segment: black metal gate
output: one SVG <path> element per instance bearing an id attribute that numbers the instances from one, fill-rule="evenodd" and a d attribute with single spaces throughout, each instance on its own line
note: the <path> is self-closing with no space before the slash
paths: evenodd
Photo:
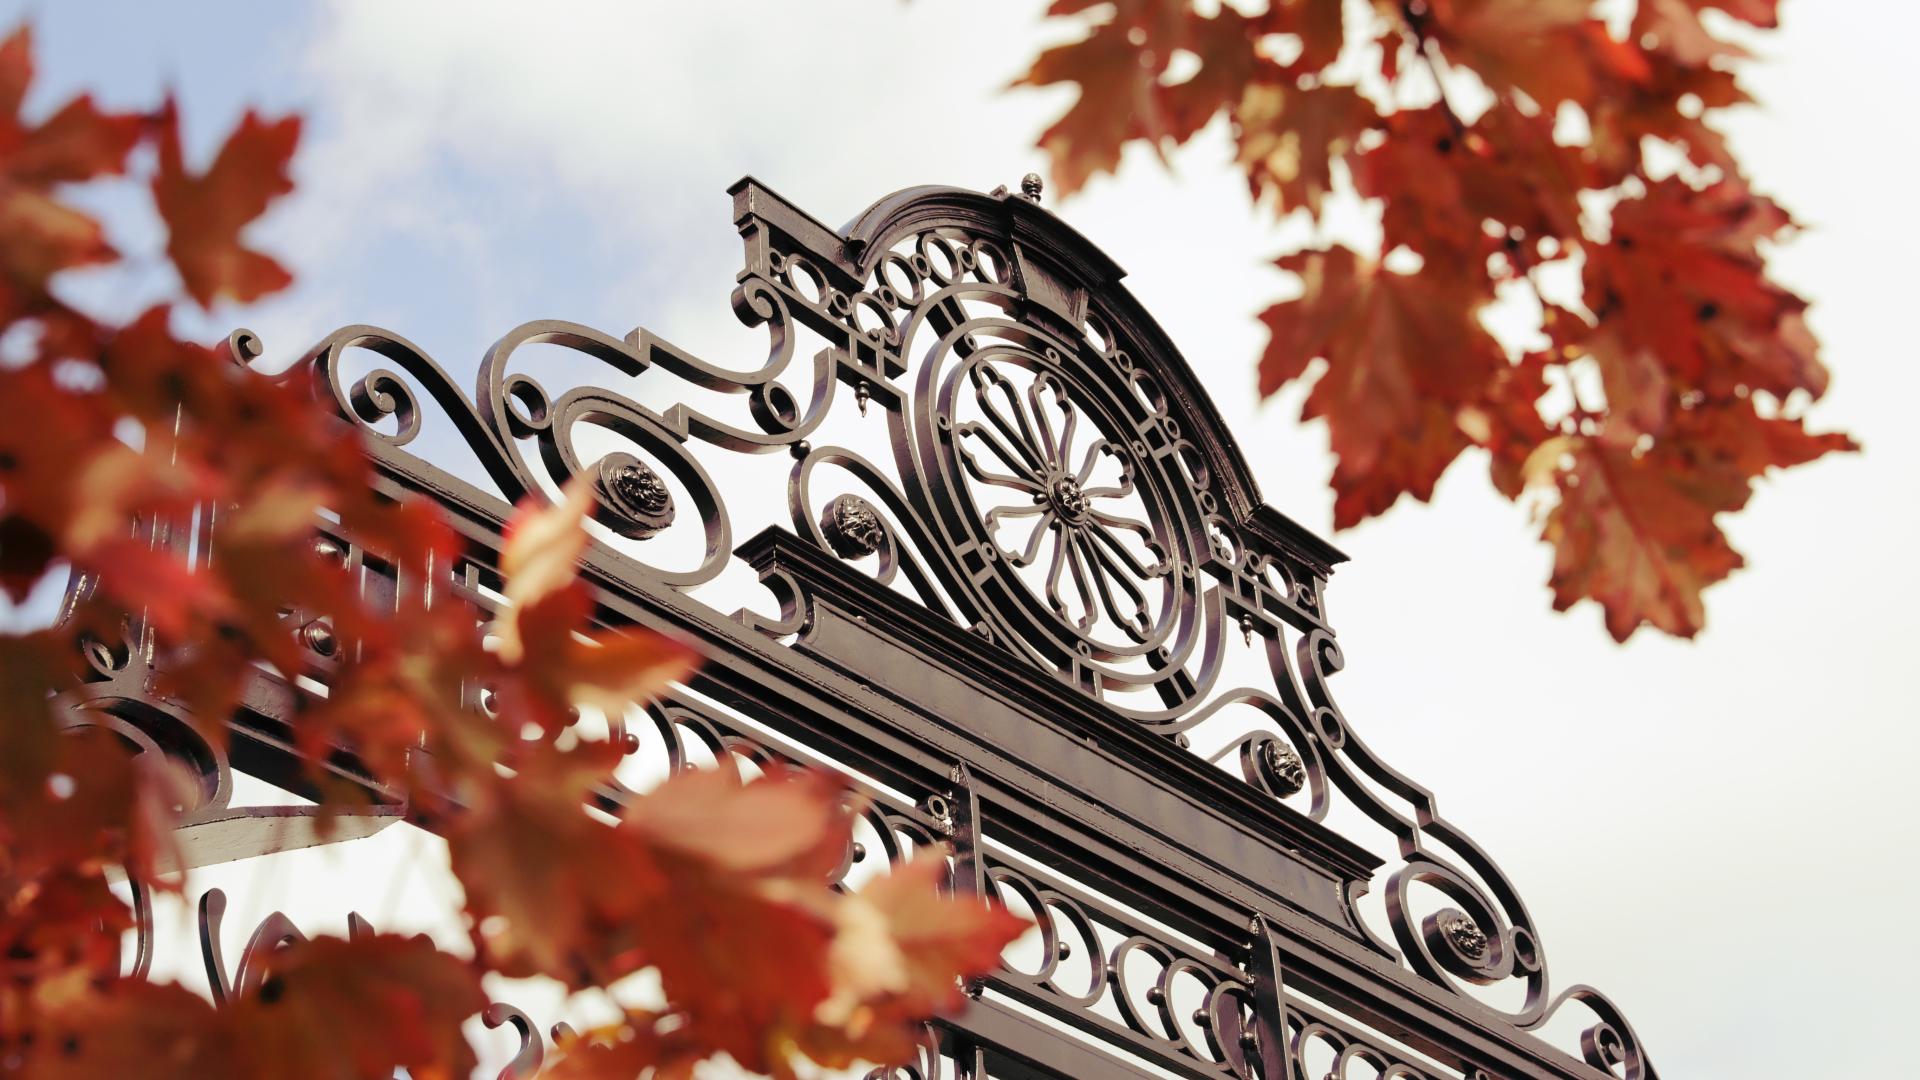
<path id="1" fill-rule="evenodd" d="M 767 332 L 767 354 L 740 368 L 707 362 L 640 329 L 623 340 L 574 324 L 536 321 L 509 332 L 484 357 L 472 400 L 424 353 L 393 333 L 360 325 L 331 334 L 296 371 L 369 435 L 383 491 L 436 499 L 464 535 L 466 554 L 433 582 L 408 581 L 336 528 L 317 541 L 380 596 L 443 586 L 493 610 L 502 527 L 514 501 L 585 470 L 597 477 L 599 533 L 582 565 L 607 623 L 647 626 L 695 643 L 709 660 L 689 684 L 629 717 L 608 719 L 616 737 L 677 767 L 704 755 L 833 765 L 871 796 L 857 855 L 871 866 L 942 838 L 954 843 L 960 887 L 997 895 L 1041 923 L 959 1015 L 933 1026 L 916 1077 L 1654 1078 L 1632 1028 L 1606 998 L 1584 985 L 1553 991 L 1528 909 L 1493 861 L 1438 813 L 1432 794 L 1373 755 L 1335 702 L 1329 680 L 1345 663 L 1326 613 L 1326 583 L 1341 553 L 1261 501 L 1247 466 L 1194 374 L 1103 253 L 1041 206 L 1037 179 L 1013 193 L 918 187 L 886 198 L 835 231 L 748 179 L 731 189 L 746 260 L 732 298 L 739 321 Z M 204 745 L 132 665 L 107 664 L 75 700 L 202 771 L 207 798 L 183 833 L 190 861 L 206 863 L 312 842 L 302 812 L 228 808 L 229 768 L 300 789 L 288 726 L 300 696 L 323 688 L 333 652 L 323 624 L 307 638 L 315 666 L 302 680 L 255 672 L 227 754 Z M 1577 1045 L 1553 1046 L 1535 1031 L 1575 1006 Z M 336 839 L 378 831 L 399 812 L 392 805 L 348 820 Z M 522 1014 L 498 1008 L 488 1022 L 515 1021 L 536 1056 L 540 1037 Z M 756 496 L 743 464 L 757 462 L 775 474 Z M 205 530 L 167 540 L 185 551 L 209 544 Z M 324 767 L 366 784 L 344 754 Z M 559 394 L 521 369 L 539 351 L 545 377 Z M 757 513 L 768 523 L 748 537 L 735 530 Z"/>

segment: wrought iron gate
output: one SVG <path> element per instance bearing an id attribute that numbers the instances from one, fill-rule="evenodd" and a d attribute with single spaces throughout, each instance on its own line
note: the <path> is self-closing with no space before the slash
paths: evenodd
<path id="1" fill-rule="evenodd" d="M 1334 701 L 1330 679 L 1345 663 L 1325 608 L 1338 551 L 1260 500 L 1250 472 L 1195 375 L 1099 249 L 1040 206 L 1037 179 L 1013 193 L 918 187 L 886 198 L 835 231 L 748 179 L 730 191 L 746 258 L 732 298 L 738 320 L 767 334 L 766 356 L 739 369 L 710 363 L 640 329 L 621 340 L 575 324 L 536 321 L 511 331 L 485 355 L 472 400 L 425 353 L 389 331 L 357 325 L 333 333 L 295 370 L 369 437 L 383 492 L 436 499 L 464 535 L 466 554 L 437 582 L 410 581 L 332 526 L 316 541 L 378 596 L 443 586 L 492 611 L 502 527 L 513 502 L 585 470 L 597 477 L 599 529 L 583 565 L 604 622 L 651 627 L 695 644 L 709 658 L 697 676 L 644 711 L 607 720 L 615 737 L 674 768 L 711 755 L 829 765 L 847 771 L 872 799 L 854 857 L 873 869 L 918 845 L 951 839 L 961 887 L 995 895 L 1037 917 L 1039 942 L 1017 946 L 962 1013 L 934 1025 L 914 1077 L 1654 1078 L 1634 1030 L 1603 995 L 1583 985 L 1554 991 L 1528 909 L 1494 862 L 1437 811 L 1432 794 L 1373 754 Z M 212 862 L 311 842 L 302 809 L 229 808 L 230 768 L 301 790 L 289 727 L 300 697 L 324 687 L 335 649 L 323 619 L 304 627 L 313 669 L 297 679 L 256 671 L 224 754 L 198 739 L 167 702 L 147 696 L 137 659 L 107 657 L 74 702 L 201 771 L 204 801 L 183 833 L 192 862 Z M 1535 1033 L 1564 1009 L 1584 1010 L 1576 1045 L 1554 1046 Z M 346 821 L 346 838 L 379 830 L 400 812 L 392 805 Z M 525 1015 L 500 1007 L 487 1020 L 516 1023 L 537 1059 L 540 1037 Z M 391 803 L 340 754 L 324 767 Z M 772 466 L 765 497 L 755 499 L 743 462 Z M 1368 847 L 1329 826 L 1343 815 L 1380 839 Z M 204 529 L 167 539 L 190 556 L 212 543 Z M 542 356 L 554 392 L 521 368 Z M 779 521 L 740 536 L 754 512 Z"/>

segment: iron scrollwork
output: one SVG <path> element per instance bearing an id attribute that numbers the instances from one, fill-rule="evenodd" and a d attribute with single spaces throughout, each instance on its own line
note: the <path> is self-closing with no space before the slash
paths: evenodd
<path id="1" fill-rule="evenodd" d="M 876 586 L 897 592 L 1087 703 L 1091 713 L 1185 749 L 1212 731 L 1207 757 L 1250 788 L 1292 829 L 1319 830 L 1337 802 L 1356 808 L 1389 838 L 1398 859 L 1376 876 L 1343 879 L 1344 935 L 1370 956 L 1402 964 L 1438 1002 L 1473 998 L 1469 1011 L 1521 1039 L 1573 1004 L 1595 1015 L 1562 1076 L 1579 1063 L 1636 1080 L 1655 1076 L 1632 1030 L 1611 1003 L 1587 986 L 1553 995 L 1533 922 L 1512 883 L 1467 834 L 1438 813 L 1432 793 L 1389 766 L 1352 730 L 1329 686 L 1345 662 L 1325 612 L 1325 584 L 1342 554 L 1261 502 L 1249 470 L 1195 376 L 1104 254 L 1039 206 L 1038 184 L 987 196 L 948 188 L 910 189 L 878 202 L 840 231 L 824 226 L 751 180 L 732 189 L 746 258 L 732 297 L 739 321 L 766 334 L 765 354 L 740 367 L 709 363 L 642 329 L 619 339 L 573 323 L 538 321 L 512 330 L 483 357 L 471 399 L 413 343 L 376 327 L 346 327 L 320 342 L 300 369 L 341 417 L 373 435 L 373 455 L 404 483 L 501 520 L 509 504 L 590 474 L 598 497 L 597 565 L 636 597 L 699 598 L 733 561 L 734 514 L 709 468 L 721 455 L 788 455 L 785 511 L 797 536 Z M 1211 985 L 1205 1037 L 1169 1051 L 1186 1062 L 1247 1077 L 1258 1073 L 1238 1039 L 1247 987 L 1218 947 L 1205 957 L 1128 930 L 1124 956 L 1088 939 L 1064 890 L 1032 884 L 1022 869 L 989 862 L 988 881 L 1064 918 L 1109 973 L 1140 955 Z M 765 745 L 679 702 L 647 710 L 672 769 L 705 751 L 749 755 Z M 427 400 L 446 415 L 488 492 L 410 454 Z M 1432 1075 L 1324 1018 L 1293 1011 L 1290 1039 L 1318 1038 L 1385 1075 Z M 1165 1050 L 1197 1030 L 1144 993 L 1111 999 L 1126 1036 Z M 778 619 L 744 612 L 738 624 L 781 641 L 811 632 L 810 599 L 785 569 L 764 573 L 782 607 Z M 605 375 L 552 393 L 522 363 L 538 347 L 558 347 Z M 936 843 L 940 818 L 898 806 L 873 821 L 870 839 L 894 858 L 911 828 Z M 1102 988 L 1067 991 L 1054 978 L 1058 955 L 1039 972 L 1006 983 L 1070 1006 Z M 1472 996 L 1486 986 L 1520 985 L 1522 1004 L 1504 1011 Z M 1262 671 L 1254 686 L 1225 682 L 1223 672 L 1246 656 Z M 1372 888 L 1383 902 L 1384 933 L 1374 931 L 1361 902 Z M 609 718 L 618 738 L 645 734 L 638 718 Z M 1218 739 L 1228 717 L 1252 710 L 1254 725 Z M 1056 927 L 1049 950 L 1077 949 Z M 690 558 L 668 537 L 691 535 Z"/>

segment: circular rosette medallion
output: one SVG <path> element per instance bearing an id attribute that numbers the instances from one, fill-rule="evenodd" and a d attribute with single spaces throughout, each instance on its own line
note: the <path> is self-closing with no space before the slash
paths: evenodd
<path id="1" fill-rule="evenodd" d="M 1143 432 L 1164 448 L 1162 420 L 1133 389 L 1128 372 L 1090 350 L 1069 363 L 1068 349 L 1018 325 L 986 322 L 959 337 L 936 379 L 923 370 L 923 387 L 933 392 L 934 455 L 944 521 L 973 579 L 985 593 L 989 612 L 1015 640 L 1095 693 L 1158 689 L 1153 711 L 1174 706 L 1195 694 L 1194 678 L 1185 672 L 1203 632 L 1194 493 L 1168 469 L 1169 454 L 1156 454 Z"/>

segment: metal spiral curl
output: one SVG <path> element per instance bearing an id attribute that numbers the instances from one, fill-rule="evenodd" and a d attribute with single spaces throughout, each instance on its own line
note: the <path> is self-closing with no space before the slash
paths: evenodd
<path id="1" fill-rule="evenodd" d="M 840 447 L 812 448 L 793 465 L 788 484 L 789 511 L 796 531 L 845 559 L 878 555 L 873 577 L 879 585 L 890 586 L 903 571 L 920 602 L 941 616 L 950 614 L 945 595 L 914 550 L 926 550 L 931 542 L 913 513 L 908 498 L 898 491 L 882 471 L 862 456 Z M 851 476 L 880 504 L 877 508 L 862 497 L 843 494 L 816 509 L 813 492 L 817 472 L 830 467 Z M 844 531 L 837 540 L 835 530 L 843 529 L 836 517 L 851 498 L 866 504 L 872 520 L 864 525 L 871 543 L 870 551 L 848 546 Z M 889 517 L 909 529 L 911 544 L 900 543 Z M 977 621 L 977 609 L 967 609 L 968 621 Z"/>
<path id="2" fill-rule="evenodd" d="M 1095 1027 L 1113 1024 L 1095 1009 L 1111 1007 L 1125 1031 L 1165 1052 L 1217 1070 L 1224 1076 L 1251 1079 L 1258 1075 L 1249 1053 L 1252 1043 L 1250 1017 L 1255 1002 L 1243 973 L 1220 959 L 1163 939 L 1059 887 L 1041 883 L 1031 874 L 994 861 L 985 871 L 988 883 L 1003 899 L 1016 896 L 1034 917 L 1041 940 L 1039 966 L 1031 971 L 1004 965 L 997 979 L 1048 1000 L 1050 1009 L 1067 1009 L 1082 1018 L 1075 1023 Z M 1176 982 L 1189 978 L 1202 991 L 1200 1005 L 1189 1018 L 1176 1013 Z M 1086 985 L 1065 979 L 1069 960 L 1086 966 Z M 1103 945 L 1102 926 L 1120 938 L 1110 949 Z M 1138 958 L 1153 970 L 1145 985 L 1140 982 Z"/>
<path id="3" fill-rule="evenodd" d="M 1310 715 L 1310 732 L 1321 748 L 1326 776 L 1347 800 L 1399 840 L 1403 862 L 1389 877 L 1385 895 L 1387 917 L 1402 960 L 1423 977 L 1456 993 L 1464 992 L 1461 982 L 1485 986 L 1519 978 L 1526 989 L 1521 1008 L 1505 1014 L 1514 1025 L 1527 1028 L 1546 1011 L 1549 986 L 1545 958 L 1525 907 L 1514 887 L 1487 854 L 1438 813 L 1432 793 L 1386 765 L 1350 730 L 1330 690 L 1329 678 L 1345 666 L 1342 651 L 1329 633 L 1316 629 L 1299 636 L 1295 650 L 1301 680 L 1297 687 L 1282 648 L 1270 649 L 1276 684 L 1290 711 Z M 1412 890 L 1416 884 L 1436 890 L 1454 906 L 1423 911 Z M 1411 815 L 1381 799 L 1379 789 L 1406 801 Z"/>
<path id="4" fill-rule="evenodd" d="M 1223 693 L 1196 714 L 1194 723 L 1205 722 L 1232 706 L 1248 706 L 1264 714 L 1277 730 L 1256 729 L 1236 738 L 1214 753 L 1209 760 L 1217 763 L 1232 757 L 1242 779 L 1277 799 L 1287 799 L 1303 792 L 1308 796 L 1307 814 L 1313 821 L 1325 820 L 1333 798 L 1322 741 L 1308 726 L 1298 710 L 1282 699 L 1253 688 L 1240 688 Z"/>
<path id="5" fill-rule="evenodd" d="M 1543 1028 L 1556 1017 L 1560 1009 L 1569 1002 L 1578 1003 L 1594 1015 L 1594 1023 L 1582 1029 L 1579 1040 L 1582 1058 L 1595 1068 L 1626 1080 L 1655 1080 L 1655 1073 L 1636 1032 L 1620 1010 L 1604 994 L 1589 986 L 1576 984 L 1562 992 L 1534 1023 L 1525 1026 L 1531 1029 Z"/>

